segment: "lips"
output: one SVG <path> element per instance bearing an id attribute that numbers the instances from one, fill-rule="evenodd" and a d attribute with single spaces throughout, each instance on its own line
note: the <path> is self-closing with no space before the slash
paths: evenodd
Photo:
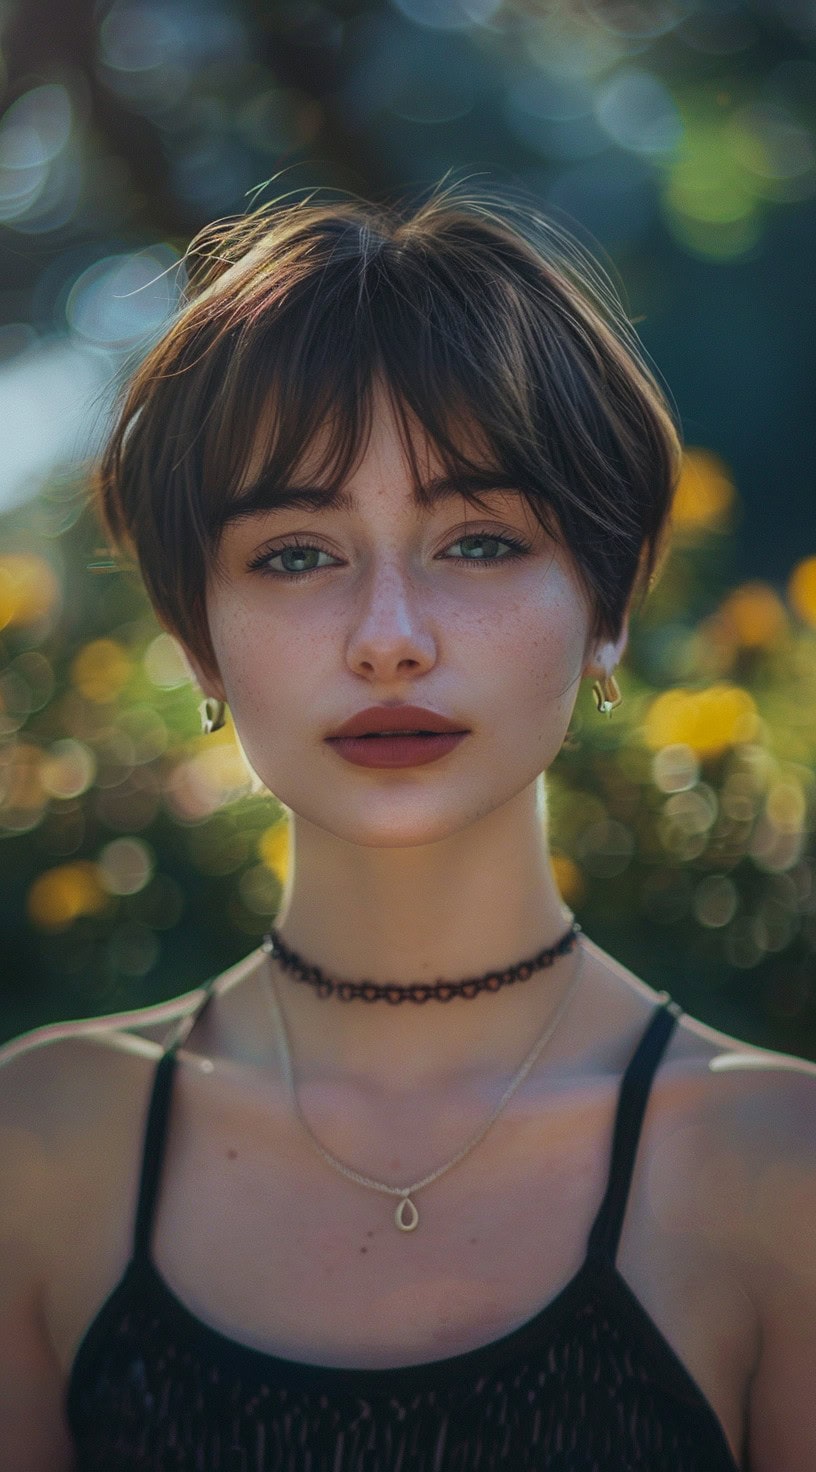
<path id="1" fill-rule="evenodd" d="M 394 706 L 381 705 L 368 708 L 354 715 L 325 739 L 332 740 L 348 738 L 379 737 L 400 735 L 425 736 L 443 734 L 465 734 L 469 729 L 461 723 L 428 709 L 406 705 Z"/>
<path id="2" fill-rule="evenodd" d="M 393 732 L 369 733 L 356 739 L 377 741 L 375 740 L 394 739 L 401 737 L 409 737 L 416 739 L 428 737 L 438 733 L 424 732 L 420 731 L 403 733 L 392 731 Z"/>
<path id="3" fill-rule="evenodd" d="M 419 735 L 402 732 L 395 735 L 371 734 L 355 737 L 337 737 L 328 743 L 341 758 L 357 766 L 380 769 L 426 766 L 453 752 L 469 733 L 464 731 L 436 732 Z"/>

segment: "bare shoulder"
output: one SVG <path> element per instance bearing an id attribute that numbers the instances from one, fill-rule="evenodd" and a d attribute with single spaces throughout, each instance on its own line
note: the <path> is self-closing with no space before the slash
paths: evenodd
<path id="1" fill-rule="evenodd" d="M 758 1171 L 763 1164 L 787 1162 L 791 1167 L 798 1161 L 804 1170 L 816 1169 L 816 1063 L 799 1056 L 746 1043 L 683 1012 L 678 1021 L 676 1041 L 669 1051 L 677 1072 L 690 1080 L 689 1099 L 692 1121 L 721 1164 L 740 1158 L 751 1163 L 751 1171 Z"/>
<path id="2" fill-rule="evenodd" d="M 62 1177 L 70 1161 L 86 1161 L 92 1149 L 98 1147 L 103 1158 L 105 1137 L 110 1141 L 120 1116 L 132 1124 L 133 1110 L 141 1107 L 157 1061 L 176 1023 L 199 1008 L 205 995 L 205 984 L 157 1005 L 96 1018 L 50 1024 L 17 1036 L 0 1048 L 0 1167 L 6 1172 L 29 1173 L 47 1168 L 49 1182 Z M 257 961 L 251 955 L 218 977 L 214 984 L 217 995 L 225 997 Z"/>
<path id="3" fill-rule="evenodd" d="M 679 1020 L 678 1029 L 681 1039 L 677 1054 L 679 1060 L 688 1059 L 703 1085 L 699 1093 L 700 1106 L 708 1126 L 747 1142 L 755 1155 L 763 1138 L 780 1145 L 776 1131 L 793 1130 L 791 1142 L 803 1132 L 816 1144 L 813 1112 L 816 1107 L 816 1063 L 799 1056 L 754 1045 L 720 1031 L 684 1013 Z"/>
<path id="4" fill-rule="evenodd" d="M 816 1186 L 816 1064 L 801 1057 L 749 1045 L 730 1039 L 727 1046 L 716 1048 L 704 1061 L 707 1083 L 704 1095 L 705 1118 L 715 1140 L 724 1151 L 730 1144 L 749 1161 L 753 1188 L 748 1205 L 751 1210 L 759 1209 L 763 1191 L 779 1207 L 779 1187 L 784 1181 L 798 1191 L 798 1182 Z"/>
<path id="5" fill-rule="evenodd" d="M 56 1277 L 71 1283 L 84 1266 L 73 1258 L 74 1244 L 88 1240 L 89 1224 L 107 1221 L 115 1194 L 112 1188 L 139 1142 L 138 1120 L 144 1118 L 156 1064 L 162 1053 L 161 1039 L 124 1029 L 119 1017 L 80 1023 L 57 1024 L 33 1030 L 0 1049 L 0 1174 L 5 1188 L 0 1193 L 0 1240 L 26 1243 L 25 1273 L 42 1311 Z M 197 994 L 162 1007 L 159 1020 L 146 1008 L 145 1019 L 166 1031 L 174 1019 L 194 1005 Z M 122 1014 L 127 1021 L 141 1023 L 143 1014 Z"/>
<path id="6" fill-rule="evenodd" d="M 789 1254 L 795 1237 L 809 1219 L 812 1236 L 816 1243 L 816 1064 L 804 1058 L 748 1044 L 685 1015 L 678 1021 L 678 1051 L 667 1063 L 667 1090 L 677 1089 L 681 1102 L 681 1126 L 674 1137 L 683 1152 L 683 1179 L 687 1182 L 686 1211 L 695 1213 L 694 1227 L 726 1250 L 742 1267 L 746 1286 L 761 1313 L 762 1301 L 775 1294 L 777 1274 L 790 1270 Z M 791 1222 L 799 1223 L 792 1236 Z"/>
<path id="7" fill-rule="evenodd" d="M 657 1166 L 670 1185 L 673 1230 L 689 1234 L 727 1267 L 741 1299 L 752 1306 L 748 1322 L 756 1325 L 756 1345 L 745 1391 L 744 1411 L 746 1462 L 755 1472 L 794 1472 L 816 1465 L 816 1420 L 813 1415 L 813 1386 L 816 1381 L 816 1065 L 803 1058 L 751 1045 L 684 1017 L 679 1056 L 667 1067 L 684 1106 Z"/>
<path id="8" fill-rule="evenodd" d="M 134 1051 L 160 1053 L 159 1043 L 112 1030 L 56 1027 L 36 1030 L 3 1049 L 0 1058 L 0 1328 L 0 1467 L 69 1469 L 74 1463 L 64 1404 L 64 1365 L 58 1349 L 53 1305 L 69 1303 L 88 1270 L 81 1244 L 96 1243 L 99 1224 L 111 1220 L 111 1181 L 138 1110 L 145 1106 L 151 1070 Z"/>
<path id="9" fill-rule="evenodd" d="M 135 1057 L 157 1059 L 161 1050 L 157 1042 L 102 1027 L 84 1029 L 55 1027 L 37 1030 L 0 1051 L 0 1169 L 6 1182 L 13 1182 L 13 1191 L 3 1193 L 7 1200 L 14 1195 L 20 1213 L 30 1212 L 30 1230 L 48 1243 L 48 1224 L 59 1221 L 59 1212 L 52 1209 L 68 1186 L 70 1163 L 99 1151 L 99 1157 L 104 1159 L 104 1132 L 110 1125 L 112 1111 L 123 1106 L 127 1095 L 132 1113 L 134 1097 L 129 1081 L 137 1079 Z"/>
<path id="10" fill-rule="evenodd" d="M 163 1048 L 159 1033 L 167 1032 L 174 1019 L 189 1009 L 173 1008 L 158 1021 L 151 1017 L 144 1032 L 123 1030 L 118 1020 L 104 1019 L 93 1024 L 51 1026 L 35 1030 L 0 1050 L 0 1174 L 13 1188 L 2 1193 L 7 1203 L 14 1200 L 16 1214 L 28 1221 L 27 1229 L 48 1256 L 53 1248 L 53 1230 L 63 1219 L 58 1207 L 86 1181 L 89 1167 L 100 1185 L 111 1161 L 112 1147 L 132 1129 L 134 1119 L 146 1106 L 148 1089 Z"/>
<path id="11" fill-rule="evenodd" d="M 59 1167 L 61 1158 L 59 1135 L 45 1125 L 41 1093 L 48 1092 L 43 1050 L 34 1049 L 28 1054 L 18 1051 L 0 1070 L 0 1243 L 0 1466 L 24 1469 L 73 1467 L 73 1457 L 61 1402 L 62 1388 L 60 1369 L 42 1316 L 43 1288 L 49 1268 L 55 1223 L 62 1220 Z"/>
<path id="12" fill-rule="evenodd" d="M 678 1031 L 688 1039 L 690 1045 L 698 1047 L 701 1060 L 707 1063 L 712 1074 L 735 1073 L 739 1075 L 775 1073 L 781 1069 L 792 1073 L 816 1078 L 816 1063 L 799 1056 L 764 1048 L 734 1037 L 703 1022 L 684 1012 L 678 1021 Z"/>
<path id="13" fill-rule="evenodd" d="M 706 1062 L 707 1085 L 701 1092 L 699 1116 L 703 1149 L 701 1175 L 694 1184 L 706 1206 L 705 1223 L 708 1237 L 716 1236 L 737 1264 L 742 1288 L 754 1305 L 759 1329 L 759 1354 L 748 1386 L 746 1416 L 749 1463 L 754 1472 L 793 1472 L 816 1465 L 816 1423 L 812 1410 L 813 1386 L 816 1381 L 816 1067 L 806 1059 L 740 1044 L 716 1050 Z"/>
<path id="14" fill-rule="evenodd" d="M 124 1033 L 158 1040 L 171 1029 L 174 1022 L 193 1011 L 202 999 L 203 992 L 200 986 L 190 992 L 156 1005 L 93 1018 L 64 1021 L 44 1025 L 14 1037 L 0 1047 L 0 1073 L 13 1059 L 37 1057 L 37 1066 L 47 1068 L 72 1053 L 71 1044 L 91 1040 L 118 1044 Z"/>
<path id="15" fill-rule="evenodd" d="M 191 990 L 157 1004 L 94 1018 L 58 1022 L 38 1027 L 11 1039 L 0 1047 L 0 1070 L 14 1058 L 22 1055 L 28 1057 L 38 1051 L 42 1068 L 47 1068 L 72 1052 L 70 1047 L 61 1047 L 63 1043 L 95 1041 L 113 1048 L 131 1052 L 133 1039 L 144 1039 L 161 1042 L 170 1034 L 175 1023 L 198 1008 L 205 995 L 206 981 Z M 223 997 L 230 993 L 258 963 L 257 953 L 251 953 L 216 978 L 214 988 L 218 996 Z"/>
<path id="16" fill-rule="evenodd" d="M 39 1203 L 35 1219 L 44 1223 L 54 1218 L 44 1205 L 65 1187 L 66 1162 L 87 1156 L 91 1142 L 110 1125 L 112 1111 L 122 1107 L 127 1098 L 132 1112 L 140 1077 L 148 1078 L 145 1060 L 154 1065 L 161 1052 L 162 1041 L 177 1020 L 194 1010 L 201 998 L 201 988 L 158 1006 L 90 1020 L 60 1022 L 33 1029 L 0 1046 L 0 1169 L 6 1181 L 14 1181 L 15 1191 L 3 1193 L 7 1200 L 14 1195 L 22 1212 Z"/>
<path id="17" fill-rule="evenodd" d="M 660 1070 L 688 1067 L 690 1076 L 695 1074 L 711 1086 L 703 1091 L 710 1104 L 756 1086 L 759 1091 L 773 1094 L 780 1085 L 782 1075 L 792 1076 L 791 1089 L 796 1092 L 798 1079 L 816 1079 L 816 1064 L 804 1058 L 751 1044 L 714 1027 L 685 1011 L 681 1011 L 674 1034 L 669 1043 L 666 1063 Z M 591 959 L 590 973 L 596 980 L 595 992 L 591 994 L 594 1008 L 612 1019 L 612 1030 L 629 1037 L 638 1033 L 666 993 L 645 982 L 629 968 L 590 941 L 584 940 Z"/>
<path id="18" fill-rule="evenodd" d="M 790 1211 L 803 1192 L 816 1194 L 816 1063 L 802 1057 L 754 1045 L 718 1029 L 683 1010 L 680 1015 L 655 1081 L 656 1118 L 660 1127 L 660 1158 L 675 1213 L 687 1229 L 720 1246 L 754 1278 L 762 1242 L 770 1243 L 769 1271 L 776 1256 L 774 1238 L 782 1202 Z M 629 1036 L 637 1036 L 659 998 L 658 993 L 617 962 L 605 959 L 605 980 L 626 986 L 629 1008 L 635 992 L 639 1013 L 628 1026 Z"/>

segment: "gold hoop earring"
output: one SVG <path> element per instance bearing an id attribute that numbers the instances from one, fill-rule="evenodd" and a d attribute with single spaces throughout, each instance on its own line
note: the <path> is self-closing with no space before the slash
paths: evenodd
<path id="1" fill-rule="evenodd" d="M 199 709 L 202 725 L 202 734 L 209 734 L 224 727 L 226 718 L 226 703 L 220 700 L 208 697 L 200 704 Z"/>
<path id="2" fill-rule="evenodd" d="M 593 691 L 599 712 L 611 715 L 613 709 L 621 703 L 623 698 L 614 675 L 604 676 L 600 681 L 596 680 L 593 685 Z"/>

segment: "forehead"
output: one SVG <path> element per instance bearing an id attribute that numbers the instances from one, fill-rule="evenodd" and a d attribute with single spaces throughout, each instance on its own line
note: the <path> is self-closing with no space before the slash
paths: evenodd
<path id="1" fill-rule="evenodd" d="M 373 389 L 369 424 L 344 475 L 328 475 L 338 428 L 336 420 L 320 428 L 299 452 L 285 474 L 280 472 L 270 440 L 268 422 L 260 424 L 246 471 L 236 492 L 219 508 L 218 532 L 258 516 L 293 510 L 355 513 L 365 505 L 371 483 L 388 488 L 398 482 L 416 510 L 430 512 L 450 501 L 464 497 L 475 502 L 493 492 L 520 498 L 520 491 L 490 453 L 483 435 L 472 425 L 458 421 L 452 433 L 461 466 L 448 464 L 429 434 L 409 410 L 398 416 L 384 391 Z"/>

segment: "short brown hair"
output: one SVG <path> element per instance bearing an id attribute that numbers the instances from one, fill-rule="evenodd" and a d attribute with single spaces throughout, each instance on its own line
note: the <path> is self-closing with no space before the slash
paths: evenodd
<path id="1" fill-rule="evenodd" d="M 426 503 L 408 428 L 409 418 L 421 425 L 449 477 L 477 507 L 480 488 L 513 487 L 521 492 L 541 525 L 567 544 L 592 614 L 589 638 L 617 640 L 633 598 L 645 595 L 665 549 L 682 451 L 675 420 L 609 278 L 567 234 L 532 207 L 439 185 L 416 206 L 375 204 L 361 199 L 279 201 L 200 231 L 186 252 L 187 286 L 180 312 L 124 388 L 115 423 L 94 476 L 95 503 L 112 544 L 135 556 L 159 619 L 213 673 L 216 667 L 206 613 L 207 578 L 219 574 L 220 534 L 228 504 L 242 486 L 265 414 L 273 403 L 264 473 L 265 484 L 285 484 L 317 430 L 330 430 L 318 472 L 327 489 L 340 487 L 368 442 L 373 382 L 384 381 L 401 427 L 419 506 Z M 468 456 L 461 440 L 464 426 L 477 426 L 488 458 Z"/>

